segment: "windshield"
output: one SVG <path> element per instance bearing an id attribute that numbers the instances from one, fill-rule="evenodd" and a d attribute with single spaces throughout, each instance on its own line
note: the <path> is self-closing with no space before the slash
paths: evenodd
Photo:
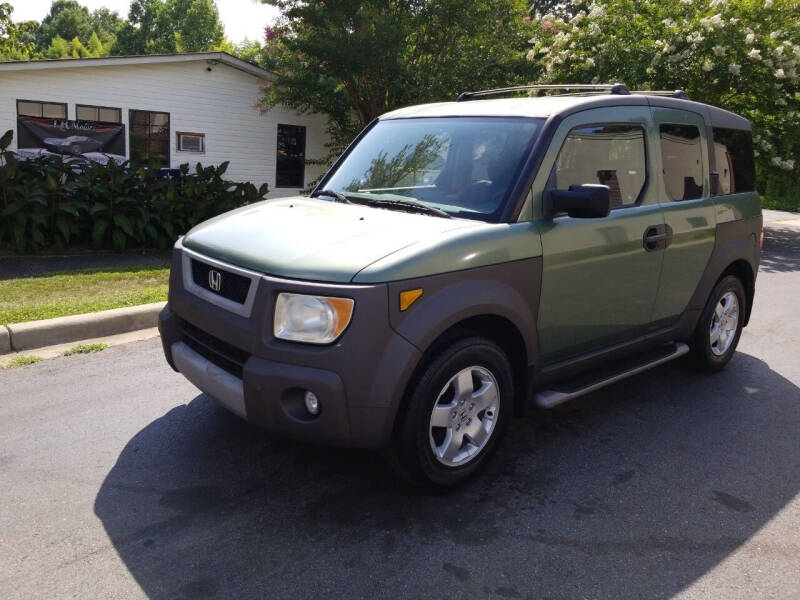
<path id="1" fill-rule="evenodd" d="M 416 201 L 444 211 L 453 216 L 485 220 L 497 220 L 505 204 L 509 191 L 541 127 L 542 119 L 491 117 L 450 117 L 446 118 L 414 118 L 379 121 L 365 134 L 324 185 L 326 189 L 335 191 L 352 199 L 380 202 L 382 206 L 391 206 L 390 202 Z"/>

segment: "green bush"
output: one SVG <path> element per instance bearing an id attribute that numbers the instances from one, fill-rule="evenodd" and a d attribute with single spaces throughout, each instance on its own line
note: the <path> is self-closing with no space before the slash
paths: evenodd
<path id="1" fill-rule="evenodd" d="M 135 167 L 127 163 L 119 165 L 110 160 L 108 164 L 89 163 L 78 166 L 65 161 L 59 156 L 43 156 L 34 160 L 19 161 L 9 149 L 14 133 L 8 130 L 0 139 L 0 248 L 10 247 L 19 252 L 37 251 L 47 247 L 56 247 L 92 245 L 97 248 L 168 247 L 183 233 L 199 222 L 239 206 L 262 200 L 269 190 L 266 183 L 259 188 L 248 182 L 238 183 L 223 179 L 229 163 L 205 167 L 198 163 L 192 172 L 187 163 L 180 167 L 181 176 L 176 178 L 158 178 L 158 163 Z"/>

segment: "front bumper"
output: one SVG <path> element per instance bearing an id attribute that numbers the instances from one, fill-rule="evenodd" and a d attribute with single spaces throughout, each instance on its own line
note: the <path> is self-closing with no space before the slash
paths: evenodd
<path id="1" fill-rule="evenodd" d="M 302 282 L 263 276 L 259 277 L 250 314 L 238 314 L 210 302 L 185 288 L 183 272 L 185 261 L 182 250 L 178 245 L 173 258 L 169 303 L 160 315 L 159 324 L 165 354 L 169 363 L 201 390 L 238 415 L 276 435 L 320 443 L 378 448 L 388 442 L 395 416 L 408 380 L 420 357 L 418 350 L 393 330 L 389 323 L 386 285 L 351 286 Z M 280 291 L 352 297 L 356 301 L 352 322 L 340 339 L 330 346 L 313 346 L 277 340 L 272 334 L 272 317 L 275 298 Z M 312 391 L 321 401 L 321 413 L 314 418 L 305 410 L 303 399 L 306 390 Z"/>

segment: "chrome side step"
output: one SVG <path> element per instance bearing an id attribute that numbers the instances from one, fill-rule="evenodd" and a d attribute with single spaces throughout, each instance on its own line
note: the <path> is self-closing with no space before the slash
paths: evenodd
<path id="1" fill-rule="evenodd" d="M 575 398 L 589 393 L 679 357 L 689 352 L 689 346 L 683 343 L 673 343 L 666 347 L 667 352 L 663 350 L 656 355 L 637 364 L 631 365 L 623 370 L 585 383 L 574 389 L 550 389 L 537 392 L 534 396 L 534 401 L 539 407 L 550 408 Z"/>

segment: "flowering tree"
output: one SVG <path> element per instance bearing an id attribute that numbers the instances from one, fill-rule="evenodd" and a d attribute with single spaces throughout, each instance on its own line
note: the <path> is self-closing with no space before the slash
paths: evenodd
<path id="1" fill-rule="evenodd" d="M 743 115 L 752 121 L 762 192 L 779 195 L 800 194 L 800 186 L 794 180 L 794 171 L 800 164 L 800 0 L 679 0 L 668 2 L 656 0 L 595 0 L 586 10 L 577 10 L 571 18 L 548 14 L 537 14 L 535 31 L 527 58 L 542 67 L 546 82 L 623 82 L 633 89 L 684 89 L 693 99 L 722 107 Z"/>

